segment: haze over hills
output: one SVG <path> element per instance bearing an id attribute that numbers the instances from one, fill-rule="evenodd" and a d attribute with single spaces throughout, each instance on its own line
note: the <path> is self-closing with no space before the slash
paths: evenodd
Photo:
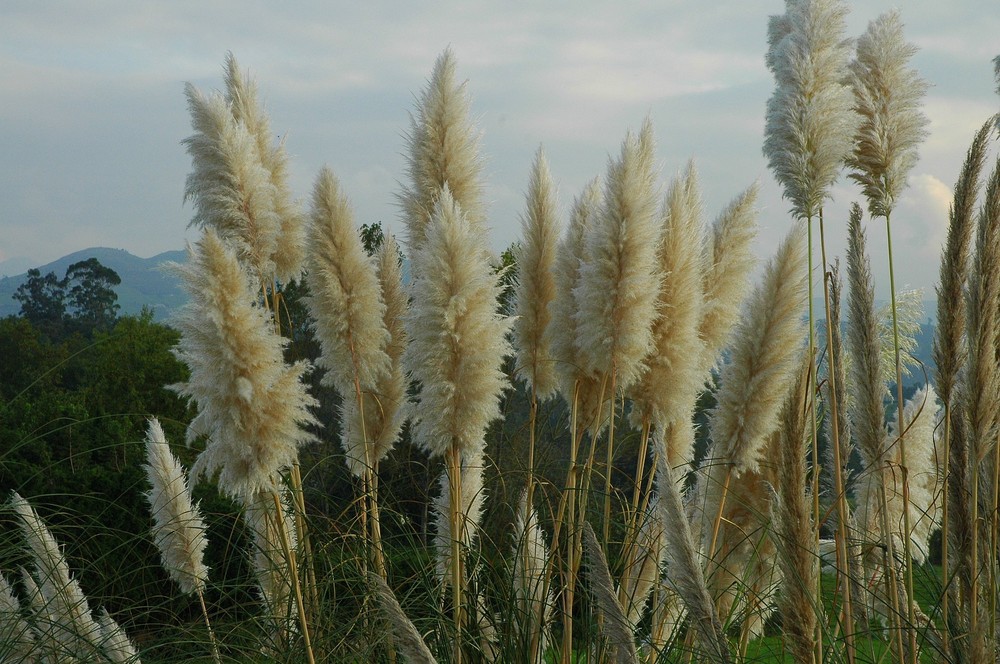
<path id="1" fill-rule="evenodd" d="M 157 320 L 165 319 L 171 311 L 182 305 L 187 299 L 176 278 L 160 267 L 167 262 L 184 262 L 187 254 L 181 250 L 165 252 L 149 258 L 140 258 L 123 249 L 96 247 L 74 252 L 55 261 L 38 267 L 42 276 L 53 271 L 60 280 L 71 264 L 94 257 L 102 264 L 114 270 L 121 277 L 122 283 L 116 288 L 121 314 L 134 314 L 140 312 L 143 306 L 150 306 Z M 21 304 L 12 297 L 19 286 L 27 281 L 27 276 L 26 272 L 13 276 L 0 278 L 0 317 L 19 314 Z"/>

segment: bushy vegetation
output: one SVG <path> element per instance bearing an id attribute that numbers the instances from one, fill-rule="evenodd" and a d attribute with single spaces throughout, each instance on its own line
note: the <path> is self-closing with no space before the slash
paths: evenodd
<path id="1" fill-rule="evenodd" d="M 757 187 L 750 185 L 725 205 L 703 202 L 694 163 L 661 187 L 651 119 L 626 136 L 604 173 L 577 196 L 565 224 L 558 217 L 553 180 L 541 148 L 529 175 L 521 240 L 496 258 L 488 247 L 482 169 L 468 91 L 448 50 L 438 58 L 405 137 L 408 168 L 399 199 L 407 234 L 399 243 L 376 223 L 356 226 L 346 192 L 328 168 L 318 175 L 307 212 L 291 196 L 284 147 L 275 143 L 254 82 L 229 55 L 222 92 L 186 91 L 194 132 L 184 143 L 194 164 L 185 189 L 200 236 L 176 271 L 190 299 L 168 328 L 142 316 L 117 318 L 110 274 L 99 263 L 77 264 L 64 279 L 35 272 L 19 293 L 23 316 L 0 320 L 0 376 L 0 486 L 14 490 L 0 526 L 0 660 L 48 662 L 229 661 L 669 662 L 700 661 L 988 662 L 998 658 L 1000 448 L 996 443 L 1000 397 L 1000 168 L 985 170 L 996 117 L 975 136 L 957 182 L 941 273 L 932 383 L 903 394 L 920 320 L 892 282 L 890 307 L 875 309 L 871 261 L 892 259 L 892 214 L 926 132 L 921 103 L 926 86 L 913 69 L 898 14 L 879 16 L 855 45 L 843 38 L 846 6 L 836 0 L 788 0 L 785 14 L 770 18 L 767 62 L 777 84 L 767 108 L 765 155 L 791 206 L 789 231 L 753 285 Z M 846 168 L 872 218 L 866 226 L 860 204 L 841 225 L 822 217 L 831 186 Z M 850 240 L 844 270 L 825 253 L 826 232 L 845 232 Z M 889 255 L 870 257 L 865 233 L 886 229 Z"/>

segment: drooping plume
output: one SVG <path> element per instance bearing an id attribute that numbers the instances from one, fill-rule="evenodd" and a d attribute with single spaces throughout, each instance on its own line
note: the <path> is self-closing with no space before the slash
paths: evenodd
<path id="1" fill-rule="evenodd" d="M 276 486 L 280 472 L 295 462 L 298 446 L 312 439 L 303 427 L 316 421 L 309 410 L 316 403 L 300 379 L 308 366 L 302 362 L 287 366 L 281 353 L 287 341 L 276 335 L 268 312 L 255 304 L 256 292 L 232 250 L 226 247 L 213 229 L 207 229 L 189 254 L 189 263 L 173 267 L 190 299 L 174 319 L 182 337 L 174 352 L 190 369 L 190 380 L 170 387 L 197 404 L 198 413 L 188 429 L 188 442 L 204 433 L 209 440 L 191 470 L 192 477 L 219 472 L 219 487 L 234 497 L 247 497 Z"/>
<path id="2" fill-rule="evenodd" d="M 32 598 L 32 609 L 38 614 L 36 624 L 41 624 L 43 640 L 50 640 L 62 658 L 72 658 L 86 660 L 94 656 L 102 639 L 100 626 L 92 616 L 89 604 L 77 581 L 70 573 L 68 564 L 56 541 L 33 507 L 17 493 L 12 493 L 11 508 L 19 518 L 22 533 L 28 545 L 38 578 L 25 573 L 25 578 L 30 580 L 29 594 Z"/>
<path id="3" fill-rule="evenodd" d="M 861 120 L 856 133 L 853 153 L 846 160 L 853 172 L 848 176 L 861 184 L 872 217 L 888 217 L 905 187 L 908 174 L 918 160 L 917 146 L 925 137 L 928 120 L 920 110 L 920 104 L 928 86 L 915 69 L 907 67 L 917 48 L 903 40 L 903 26 L 898 10 L 892 10 L 870 22 L 867 31 L 858 39 L 856 59 L 851 63 L 851 78 L 855 102 L 854 108 Z"/>
<path id="4" fill-rule="evenodd" d="M 555 189 L 543 151 L 539 147 L 532 169 L 527 196 L 527 210 L 522 219 L 522 241 L 517 259 L 518 279 L 514 294 L 515 320 L 513 326 L 517 376 L 529 385 L 539 399 L 549 398 L 556 390 L 556 367 L 551 355 L 551 307 L 556 295 L 555 277 L 553 273 L 559 236 Z"/>
<path id="5" fill-rule="evenodd" d="M 0 573 L 0 643 L 3 647 L 11 661 L 28 661 L 35 650 L 35 641 L 34 634 L 22 614 L 20 603 L 14 594 L 10 584 L 4 575 Z"/>
<path id="6" fill-rule="evenodd" d="M 850 47 L 843 37 L 848 10 L 842 0 L 786 0 L 786 14 L 770 17 L 766 63 L 776 80 L 775 92 L 767 102 L 764 149 L 770 167 L 792 205 L 791 212 L 798 218 L 811 218 L 817 214 L 851 147 L 857 120 L 852 110 L 853 98 L 847 80 Z"/>
<path id="7" fill-rule="evenodd" d="M 437 59 L 430 79 L 418 102 L 416 116 L 412 116 L 406 152 L 409 183 L 399 197 L 407 229 L 408 254 L 414 255 L 424 239 L 426 229 L 442 191 L 447 184 L 450 195 L 463 211 L 469 225 L 478 232 L 485 231 L 485 206 L 482 200 L 482 161 L 478 153 L 478 133 L 470 119 L 470 101 L 465 83 L 456 82 L 456 60 L 451 50 L 447 49 Z"/>
<path id="8" fill-rule="evenodd" d="M 578 308 L 576 312 L 577 341 L 585 369 L 595 375 L 616 376 L 618 389 L 624 390 L 637 380 L 653 343 L 651 327 L 656 315 L 656 306 L 660 277 L 656 257 L 660 234 L 657 222 L 653 132 L 651 123 L 648 119 L 637 136 L 630 133 L 623 143 L 620 156 L 609 164 L 602 206 L 590 229 L 579 282 L 574 291 Z"/>
<path id="9" fill-rule="evenodd" d="M 761 283 L 746 302 L 744 316 L 735 333 L 729 361 L 721 369 L 721 385 L 716 409 L 712 413 L 709 425 L 712 443 L 709 454 L 715 459 L 733 464 L 733 472 L 737 475 L 747 470 L 756 470 L 766 438 L 776 427 L 781 406 L 795 375 L 796 361 L 801 351 L 803 332 L 802 310 L 806 291 L 805 246 L 802 226 L 797 226 L 788 234 L 767 266 Z"/>
<path id="10" fill-rule="evenodd" d="M 151 489 L 146 495 L 154 522 L 152 532 L 164 566 L 168 573 L 179 585 L 183 593 L 203 592 L 208 578 L 208 569 L 203 562 L 206 545 L 205 526 L 198 505 L 193 503 L 186 474 L 170 450 L 159 422 L 152 417 L 149 421 L 146 441 L 147 463 L 144 467 Z"/>
<path id="11" fill-rule="evenodd" d="M 486 259 L 485 236 L 472 225 L 446 186 L 440 197 L 423 242 L 411 257 L 414 280 L 412 287 L 413 303 L 405 324 L 410 341 L 404 360 L 412 379 L 421 383 L 415 409 L 414 440 L 434 456 L 443 456 L 453 445 L 464 453 L 482 449 L 487 425 L 499 416 L 499 396 L 508 383 L 500 365 L 510 349 L 506 336 L 510 322 L 496 312 L 499 287 L 496 277 Z"/>
<path id="12" fill-rule="evenodd" d="M 275 278 L 283 283 L 300 276 L 304 257 L 305 237 L 304 215 L 299 205 L 293 198 L 288 182 L 288 158 L 283 141 L 273 144 L 269 119 L 258 97 L 257 83 L 248 74 L 241 71 L 234 55 L 228 52 L 225 61 L 226 98 L 235 121 L 243 123 L 255 140 L 260 161 L 268 173 L 273 190 L 273 209 L 278 218 L 279 229 L 274 252 L 270 258 L 275 268 Z"/>

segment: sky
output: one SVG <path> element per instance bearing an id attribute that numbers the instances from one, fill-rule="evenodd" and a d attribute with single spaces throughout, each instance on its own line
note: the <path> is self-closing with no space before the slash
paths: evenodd
<path id="1" fill-rule="evenodd" d="M 556 183 L 564 222 L 573 199 L 593 176 L 603 173 L 626 133 L 652 118 L 663 187 L 693 158 L 701 179 L 707 220 L 712 220 L 732 198 L 757 180 L 761 186 L 758 255 L 766 259 L 794 222 L 762 155 L 765 104 L 775 85 L 765 63 L 767 16 L 784 12 L 782 0 L 662 0 L 658 2 L 436 2 L 293 2 L 176 0 L 172 2 L 5 0 L 0 7 L 0 261 L 26 259 L 37 266 L 91 245 L 121 248 L 143 257 L 182 247 L 197 235 L 187 227 L 194 209 L 183 201 L 184 180 L 192 165 L 180 141 L 192 133 L 182 86 L 189 81 L 204 91 L 222 88 L 222 61 L 229 50 L 257 81 L 274 130 L 284 141 L 291 160 L 291 185 L 297 197 L 307 202 L 316 173 L 326 164 L 337 174 L 352 202 L 357 224 L 378 221 L 397 234 L 403 228 L 396 199 L 406 175 L 403 153 L 410 115 L 437 57 L 448 46 L 454 51 L 460 78 L 467 81 L 481 141 L 492 246 L 498 251 L 518 239 L 530 166 L 538 146 L 543 145 Z M 912 62 L 931 86 L 924 102 L 930 133 L 892 219 L 897 285 L 933 292 L 952 188 L 973 133 L 1000 107 L 991 59 L 1000 53 L 1000 10 L 984 14 L 982 0 L 915 0 L 898 3 L 871 0 L 849 3 L 848 36 L 861 35 L 870 19 L 898 5 L 910 40 L 921 48 Z M 825 212 L 828 255 L 842 257 L 848 205 L 862 199 L 858 187 L 841 175 Z M 886 292 L 884 221 L 867 222 L 878 291 Z"/>

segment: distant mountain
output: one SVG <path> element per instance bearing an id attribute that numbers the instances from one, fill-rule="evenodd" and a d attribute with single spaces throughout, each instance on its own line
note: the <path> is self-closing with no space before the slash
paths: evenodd
<path id="1" fill-rule="evenodd" d="M 37 262 L 32 259 L 20 256 L 16 256 L 0 261 L 0 278 L 8 276 L 16 275 L 27 272 L 27 270 L 33 267 Z"/>
<path id="2" fill-rule="evenodd" d="M 37 267 L 42 275 L 53 272 L 61 279 L 70 265 L 94 257 L 102 264 L 114 270 L 121 278 L 122 282 L 116 289 L 121 314 L 138 314 L 144 305 L 152 308 L 156 319 L 161 320 L 167 317 L 171 311 L 182 305 L 187 299 L 176 277 L 161 269 L 162 264 L 170 261 L 181 262 L 186 261 L 186 253 L 181 250 L 165 252 L 149 258 L 139 258 L 122 249 L 100 248 L 91 248 L 72 253 L 48 264 Z M 0 278 L 0 317 L 19 314 L 20 304 L 12 297 L 19 286 L 27 281 L 26 269 L 21 275 Z"/>

